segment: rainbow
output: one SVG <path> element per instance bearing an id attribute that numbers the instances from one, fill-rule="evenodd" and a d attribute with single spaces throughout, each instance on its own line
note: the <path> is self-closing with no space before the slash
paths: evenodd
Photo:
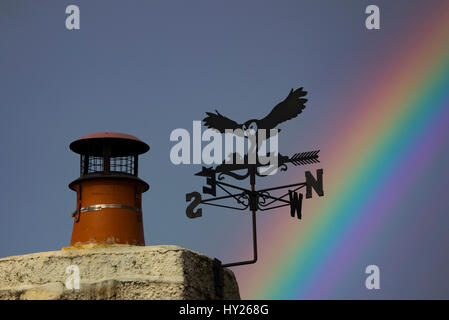
<path id="1" fill-rule="evenodd" d="M 324 169 L 325 197 L 308 200 L 304 203 L 304 217 L 300 224 L 293 223 L 288 219 L 273 218 L 260 224 L 259 238 L 263 238 L 260 256 L 263 263 L 234 269 L 238 280 L 243 298 L 260 299 L 312 299 L 329 297 L 336 286 L 341 282 L 367 242 L 372 239 L 394 213 L 394 207 L 406 191 L 429 166 L 432 160 L 447 143 L 449 129 L 449 2 L 440 2 L 421 16 L 419 32 L 405 38 L 406 30 L 400 32 L 397 41 L 387 48 L 393 59 L 381 63 L 382 68 L 367 73 L 376 77 L 363 80 L 365 84 L 356 83 L 354 91 L 340 98 L 337 103 L 357 106 L 357 110 L 332 128 L 339 128 L 338 132 L 326 132 L 332 138 L 327 145 L 320 146 L 322 163 L 318 166 Z M 242 254 L 251 252 L 250 247 L 242 247 Z M 419 213 L 410 212 L 411 218 Z M 323 272 L 330 267 L 333 272 Z"/>

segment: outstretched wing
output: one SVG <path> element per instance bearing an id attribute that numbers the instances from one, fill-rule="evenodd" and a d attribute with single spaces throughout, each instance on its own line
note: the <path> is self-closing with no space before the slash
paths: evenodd
<path id="1" fill-rule="evenodd" d="M 292 88 L 286 99 L 275 106 L 269 114 L 264 118 L 260 120 L 260 124 L 259 128 L 270 129 L 275 128 L 278 124 L 296 117 L 305 108 L 305 104 L 308 100 L 304 98 L 300 98 L 305 96 L 307 93 L 302 87 L 294 91 Z"/>
<path id="2" fill-rule="evenodd" d="M 203 120 L 206 127 L 213 129 L 215 129 L 222 133 L 225 133 L 225 129 L 230 129 L 234 130 L 235 129 L 240 128 L 240 125 L 236 122 L 222 115 L 217 111 L 216 110 L 216 114 L 208 112 L 206 112 L 207 116 Z"/>

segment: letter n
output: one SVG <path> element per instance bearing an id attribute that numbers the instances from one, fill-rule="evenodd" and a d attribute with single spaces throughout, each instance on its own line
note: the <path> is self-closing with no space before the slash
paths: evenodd
<path id="1" fill-rule="evenodd" d="M 309 171 L 305 172 L 306 178 L 306 198 L 312 198 L 312 187 L 315 191 L 320 197 L 324 195 L 323 186 L 323 169 L 318 169 L 317 172 L 317 178 L 315 179 L 311 173 Z"/>

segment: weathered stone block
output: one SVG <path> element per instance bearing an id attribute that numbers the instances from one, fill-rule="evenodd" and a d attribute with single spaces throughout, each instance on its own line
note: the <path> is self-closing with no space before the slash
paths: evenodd
<path id="1" fill-rule="evenodd" d="M 220 299 L 215 290 L 213 267 L 213 260 L 206 256 L 184 248 L 172 245 L 154 246 L 123 246 L 97 247 L 45 252 L 0 258 L 0 299 L 184 299 Z M 228 269 L 224 269 L 224 282 L 223 299 L 240 299 L 238 287 L 234 274 Z M 66 273 L 66 268 L 71 265 L 78 266 L 80 273 L 80 289 L 67 289 L 65 284 L 67 279 L 70 275 Z"/>

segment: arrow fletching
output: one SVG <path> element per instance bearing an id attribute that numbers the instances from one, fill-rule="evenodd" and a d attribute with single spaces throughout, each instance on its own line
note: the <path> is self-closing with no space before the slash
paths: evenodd
<path id="1" fill-rule="evenodd" d="M 315 163 L 319 163 L 319 156 L 318 154 L 320 150 L 315 150 L 317 151 L 311 151 L 307 152 L 297 153 L 290 157 L 288 161 L 285 161 L 291 163 L 296 166 L 301 165 L 311 164 Z"/>

